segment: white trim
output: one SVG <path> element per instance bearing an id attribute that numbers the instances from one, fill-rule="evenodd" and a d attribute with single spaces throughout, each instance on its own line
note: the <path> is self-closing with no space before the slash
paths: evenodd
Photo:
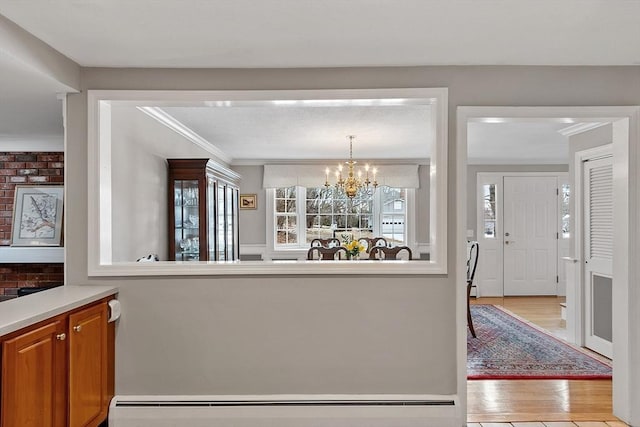
<path id="1" fill-rule="evenodd" d="M 64 247 L 20 247 L 0 246 L 0 258 L 3 263 L 64 263 Z"/>
<path id="2" fill-rule="evenodd" d="M 162 109 L 158 107 L 140 106 L 136 108 L 146 114 L 171 130 L 175 132 L 199 147 L 215 156 L 218 159 L 229 165 L 232 159 L 216 146 L 204 138 Z"/>
<path id="3" fill-rule="evenodd" d="M 447 274 L 447 136 L 448 90 L 444 88 L 400 88 L 394 89 L 300 90 L 199 91 L 87 90 L 88 109 L 88 276 L 96 276 L 194 275 L 293 274 Z M 181 264 L 163 261 L 156 263 L 119 263 L 111 263 L 110 173 L 111 167 L 108 157 L 110 150 L 110 139 L 106 133 L 101 135 L 100 129 L 104 129 L 110 118 L 108 105 L 147 106 L 161 107 L 186 104 L 202 106 L 273 105 L 284 102 L 290 103 L 299 100 L 319 100 L 331 103 L 337 100 L 341 103 L 368 104 L 391 103 L 395 105 L 434 105 L 431 109 L 433 120 L 432 161 L 430 165 L 431 188 L 430 199 L 431 261 L 412 261 L 409 265 L 388 261 L 370 265 L 351 263 L 347 266 L 325 262 L 321 265 L 302 263 L 282 268 L 283 264 L 262 262 L 257 267 L 249 261 L 226 262 L 206 262 Z"/>
<path id="4" fill-rule="evenodd" d="M 267 248 L 266 244 L 251 244 L 243 243 L 240 247 L 240 255 L 260 255 L 262 259 L 264 259 Z"/>
<path id="5" fill-rule="evenodd" d="M 111 401 L 109 411 L 109 425 L 113 427 L 127 427 L 145 425 L 165 427 L 178 425 L 188 427 L 221 427 L 230 425 L 248 427 L 382 427 L 386 426 L 407 427 L 460 427 L 461 421 L 457 395 L 354 395 L 293 395 L 159 396 L 116 395 Z"/>
<path id="6" fill-rule="evenodd" d="M 460 237 L 466 235 L 466 203 L 467 123 L 471 121 L 480 121 L 498 117 L 505 117 L 520 121 L 538 121 L 545 120 L 554 122 L 581 121 L 613 122 L 614 170 L 614 333 L 613 405 L 614 415 L 631 425 L 640 425 L 640 366 L 632 362 L 640 359 L 640 331 L 635 327 L 640 321 L 640 290 L 636 285 L 640 278 L 637 256 L 640 250 L 640 213 L 637 208 L 640 197 L 640 186 L 636 184 L 640 178 L 638 145 L 640 145 L 640 106 L 619 107 L 457 107 L 456 172 L 457 213 L 456 234 L 457 251 L 456 277 L 464 277 L 466 269 L 465 248 Z M 457 342 L 458 390 L 462 409 L 466 410 L 466 294 L 461 286 L 456 286 Z"/>
<path id="7" fill-rule="evenodd" d="M 578 123 L 559 130 L 557 132 L 566 137 L 577 135 L 594 129 L 598 128 L 607 124 L 607 122 L 590 122 L 586 123 Z"/>
<path id="8" fill-rule="evenodd" d="M 344 159 L 324 159 L 320 160 L 314 159 L 241 159 L 235 159 L 231 161 L 230 166 L 250 166 L 279 165 L 323 165 L 323 166 L 336 164 L 344 161 Z M 396 159 L 383 159 L 385 165 L 404 165 L 408 164 L 421 166 L 430 164 L 430 158 L 398 158 Z M 377 161 L 377 159 L 371 160 L 371 164 Z"/>

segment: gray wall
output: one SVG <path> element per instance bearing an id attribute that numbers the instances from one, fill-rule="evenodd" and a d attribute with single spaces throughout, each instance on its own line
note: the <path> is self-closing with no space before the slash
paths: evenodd
<path id="1" fill-rule="evenodd" d="M 469 165 L 467 169 L 467 230 L 473 230 L 473 238 L 477 238 L 477 173 L 484 172 L 568 172 L 568 164 L 562 165 Z"/>
<path id="2" fill-rule="evenodd" d="M 457 247 L 466 237 L 456 235 L 454 218 L 456 214 L 456 108 L 465 105 L 505 106 L 630 105 L 640 104 L 640 67 L 426 67 L 338 69 L 253 69 L 235 70 L 83 69 L 81 93 L 68 96 L 67 195 L 67 279 L 69 284 L 110 283 L 119 285 L 124 314 L 117 328 L 116 393 L 152 394 L 173 393 L 302 393 L 310 391 L 328 393 L 456 393 L 457 382 L 456 353 L 456 334 L 465 329 L 462 316 L 458 325 L 455 318 L 455 289 L 461 285 L 454 268 Z M 449 87 L 448 276 L 364 277 L 356 283 L 343 277 L 223 277 L 87 278 L 87 239 L 96 237 L 87 233 L 87 114 L 86 89 L 260 89 L 387 88 L 391 87 Z"/>

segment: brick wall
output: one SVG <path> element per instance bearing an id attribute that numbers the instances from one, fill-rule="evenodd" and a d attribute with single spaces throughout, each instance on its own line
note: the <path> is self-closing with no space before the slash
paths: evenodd
<path id="1" fill-rule="evenodd" d="M 11 232 L 15 186 L 20 185 L 60 184 L 64 183 L 64 154 L 59 152 L 0 152 L 0 246 L 9 246 L 11 241 Z M 16 297 L 18 287 L 52 286 L 63 282 L 63 264 L 59 263 L 53 264 L 4 264 L 0 258 L 0 301 Z"/>

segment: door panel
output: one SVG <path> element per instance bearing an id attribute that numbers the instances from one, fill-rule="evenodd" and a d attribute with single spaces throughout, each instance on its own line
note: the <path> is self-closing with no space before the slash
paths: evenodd
<path id="1" fill-rule="evenodd" d="M 557 177 L 528 177 L 504 177 L 504 295 L 557 295 Z"/>
<path id="2" fill-rule="evenodd" d="M 585 287 L 584 291 L 585 297 L 585 346 L 606 356 L 612 357 L 612 289 L 613 245 L 613 205 L 612 192 L 613 176 L 612 157 L 584 162 L 584 240 L 585 262 L 584 267 Z"/>

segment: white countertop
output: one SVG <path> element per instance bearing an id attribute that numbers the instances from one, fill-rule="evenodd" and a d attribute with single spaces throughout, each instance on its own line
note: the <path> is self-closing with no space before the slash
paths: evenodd
<path id="1" fill-rule="evenodd" d="M 87 286 L 61 286 L 44 291 L 13 299 L 0 303 L 0 336 L 5 335 L 38 322 L 55 316 L 117 293 L 119 288 L 112 286 Z"/>

